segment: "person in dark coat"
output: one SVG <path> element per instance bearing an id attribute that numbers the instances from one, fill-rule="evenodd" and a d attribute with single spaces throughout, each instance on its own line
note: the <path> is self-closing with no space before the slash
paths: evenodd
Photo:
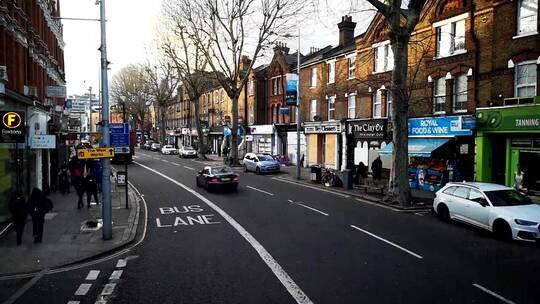
<path id="1" fill-rule="evenodd" d="M 59 173 L 59 187 L 62 194 L 70 193 L 70 171 L 69 171 L 67 166 L 63 165 Z"/>
<path id="2" fill-rule="evenodd" d="M 379 180 L 381 179 L 382 169 L 382 162 L 380 158 L 380 156 L 378 156 L 372 163 L 371 167 L 374 181 L 375 180 Z"/>
<path id="3" fill-rule="evenodd" d="M 12 215 L 14 228 L 15 228 L 16 234 L 17 245 L 21 245 L 22 241 L 22 237 L 27 216 L 27 212 L 25 199 L 21 190 L 16 190 L 13 194 L 9 203 L 9 208 Z"/>
<path id="4" fill-rule="evenodd" d="M 33 226 L 34 243 L 41 243 L 43 234 L 44 218 L 45 214 L 49 212 L 53 207 L 52 201 L 46 197 L 40 189 L 34 188 L 27 203 L 27 209 L 32 218 Z"/>
<path id="5" fill-rule="evenodd" d="M 91 198 L 93 196 L 95 200 L 97 205 L 99 205 L 98 194 L 97 182 L 96 177 L 96 173 L 95 162 L 91 161 L 90 161 L 85 164 L 84 173 L 84 182 L 87 198 L 87 208 L 90 208 Z"/>
<path id="6" fill-rule="evenodd" d="M 71 178 L 71 183 L 75 189 L 78 197 L 78 201 L 77 205 L 79 210 L 83 205 L 83 197 L 85 192 L 85 188 L 83 176 L 83 169 L 79 160 L 75 156 L 70 160 L 69 167 Z"/>
<path id="7" fill-rule="evenodd" d="M 363 179 L 367 178 L 367 167 L 363 162 L 359 162 L 359 163 L 356 169 L 356 183 L 359 184 Z"/>

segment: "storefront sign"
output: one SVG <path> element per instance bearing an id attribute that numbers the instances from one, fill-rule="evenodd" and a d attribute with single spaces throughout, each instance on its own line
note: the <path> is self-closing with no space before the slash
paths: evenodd
<path id="1" fill-rule="evenodd" d="M 540 105 L 532 105 L 528 106 L 511 106 L 503 108 L 489 108 L 479 109 L 477 113 L 477 121 L 479 125 L 479 130 L 484 131 L 512 131 L 535 130 L 540 130 Z"/>
<path id="2" fill-rule="evenodd" d="M 304 128 L 306 134 L 313 133 L 340 133 L 341 131 L 341 124 L 338 122 L 325 122 L 323 123 L 314 123 L 316 124 L 305 123 Z"/>
<path id="3" fill-rule="evenodd" d="M 50 98 L 65 98 L 66 96 L 66 87 L 64 86 L 47 86 L 46 89 L 46 96 Z"/>
<path id="4" fill-rule="evenodd" d="M 250 129 L 250 134 L 257 135 L 269 134 L 273 134 L 274 132 L 274 126 L 272 125 L 258 125 L 254 126 L 251 126 Z"/>
<path id="5" fill-rule="evenodd" d="M 77 157 L 80 159 L 91 159 L 106 158 L 110 158 L 114 157 L 114 148 L 98 148 L 94 149 L 78 149 L 77 152 Z"/>
<path id="6" fill-rule="evenodd" d="M 409 137 L 443 137 L 464 136 L 468 136 L 472 135 L 472 128 L 474 128 L 474 122 L 472 122 L 470 116 L 450 116 L 446 117 L 413 118 L 408 120 Z"/>
<path id="7" fill-rule="evenodd" d="M 30 148 L 33 149 L 55 149 L 56 147 L 56 136 L 54 135 L 35 135 L 31 137 Z"/>
<path id="8" fill-rule="evenodd" d="M 373 119 L 371 120 L 351 120 L 347 121 L 347 135 L 353 135 L 355 139 L 386 139 L 388 126 L 387 119 Z"/>
<path id="9" fill-rule="evenodd" d="M 25 136 L 25 113 L 17 111 L 0 111 L 0 117 L 2 120 L 0 126 L 0 142 L 13 143 L 24 142 Z"/>

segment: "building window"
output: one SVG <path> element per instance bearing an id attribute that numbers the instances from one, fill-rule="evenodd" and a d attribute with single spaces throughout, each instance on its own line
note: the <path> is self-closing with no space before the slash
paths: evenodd
<path id="1" fill-rule="evenodd" d="M 536 96 L 537 72 L 537 65 L 535 61 L 528 61 L 517 64 L 515 68 L 515 97 L 531 97 Z"/>
<path id="2" fill-rule="evenodd" d="M 374 57 L 375 67 L 374 72 L 378 73 L 380 72 L 384 72 L 393 70 L 394 60 L 393 52 L 391 46 L 388 41 L 380 44 L 374 48 L 374 53 L 375 59 Z"/>
<path id="3" fill-rule="evenodd" d="M 391 118 L 393 113 L 392 110 L 392 95 L 390 90 L 388 90 L 387 93 L 387 117 L 390 118 Z"/>
<path id="4" fill-rule="evenodd" d="M 328 83 L 330 84 L 335 82 L 335 61 L 333 61 L 328 63 L 327 62 L 328 78 Z"/>
<path id="5" fill-rule="evenodd" d="M 310 121 L 314 121 L 315 116 L 317 116 L 317 100 L 311 100 L 310 103 L 309 119 Z"/>
<path id="6" fill-rule="evenodd" d="M 467 110 L 466 105 L 467 107 L 467 77 L 466 75 L 463 75 L 456 77 L 454 81 L 453 112 L 457 113 L 458 112 L 466 112 Z"/>
<path id="7" fill-rule="evenodd" d="M 351 79 L 355 78 L 356 66 L 356 57 L 349 57 L 348 60 L 348 78 Z"/>
<path id="8" fill-rule="evenodd" d="M 224 97 L 224 92 L 225 94 L 224 90 L 221 90 L 221 97 L 220 95 L 221 102 L 224 102 L 225 98 Z"/>
<path id="9" fill-rule="evenodd" d="M 538 0 L 519 0 L 518 17 L 518 35 L 537 32 L 538 8 Z"/>
<path id="10" fill-rule="evenodd" d="M 254 80 L 250 80 L 248 83 L 248 95 L 250 96 L 254 95 Z"/>
<path id="11" fill-rule="evenodd" d="M 335 101 L 336 97 L 334 96 L 332 96 L 328 98 L 328 120 L 330 121 L 335 119 Z"/>
<path id="12" fill-rule="evenodd" d="M 311 69 L 311 87 L 316 87 L 317 85 L 317 68 L 315 67 Z"/>
<path id="13" fill-rule="evenodd" d="M 281 77 L 275 77 L 273 78 L 272 79 L 272 91 L 273 95 L 280 95 L 281 93 L 281 80 L 280 82 Z"/>
<path id="14" fill-rule="evenodd" d="M 436 26 L 437 40 L 437 57 L 444 57 L 465 52 L 465 18 L 455 21 L 445 23 L 437 27 Z"/>
<path id="15" fill-rule="evenodd" d="M 381 90 L 377 90 L 373 95 L 373 112 L 372 114 L 373 118 L 380 118 L 382 115 L 382 92 Z"/>
<path id="16" fill-rule="evenodd" d="M 434 85 L 433 102 L 433 111 L 435 114 L 444 113 L 446 89 L 446 81 L 444 77 L 443 77 L 436 80 Z"/>
<path id="17" fill-rule="evenodd" d="M 348 98 L 348 118 L 350 119 L 354 119 L 356 115 L 356 95 L 349 95 Z"/>

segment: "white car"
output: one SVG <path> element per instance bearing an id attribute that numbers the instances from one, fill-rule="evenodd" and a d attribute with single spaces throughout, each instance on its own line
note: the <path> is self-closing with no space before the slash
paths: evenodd
<path id="1" fill-rule="evenodd" d="M 180 158 L 191 157 L 197 157 L 197 152 L 193 147 L 189 146 L 181 146 L 178 151 L 179 156 Z"/>
<path id="2" fill-rule="evenodd" d="M 173 148 L 175 147 L 171 145 L 164 145 L 161 149 L 161 153 L 167 155 L 173 154 L 177 154 L 178 153 L 177 149 Z"/>
<path id="3" fill-rule="evenodd" d="M 159 143 L 155 142 L 151 144 L 150 149 L 152 151 L 160 151 L 161 148 L 161 144 Z"/>
<path id="4" fill-rule="evenodd" d="M 433 206 L 435 213 L 443 220 L 456 220 L 485 229 L 492 232 L 501 239 L 510 239 L 530 241 L 540 240 L 540 205 L 534 203 L 528 198 L 512 188 L 500 185 L 488 183 L 465 182 L 463 183 L 449 183 L 437 192 Z"/>

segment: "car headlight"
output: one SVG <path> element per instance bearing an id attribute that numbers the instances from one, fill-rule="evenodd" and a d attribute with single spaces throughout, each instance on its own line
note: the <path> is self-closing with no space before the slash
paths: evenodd
<path id="1" fill-rule="evenodd" d="M 519 219 L 515 219 L 515 223 L 519 225 L 526 226 L 535 226 L 539 223 L 530 221 Z"/>

